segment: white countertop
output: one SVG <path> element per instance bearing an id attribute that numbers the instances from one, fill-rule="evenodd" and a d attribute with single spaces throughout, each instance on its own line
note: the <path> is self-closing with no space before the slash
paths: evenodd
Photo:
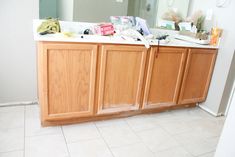
<path id="1" fill-rule="evenodd" d="M 132 39 L 128 38 L 124 38 L 120 36 L 109 36 L 89 35 L 82 35 L 76 34 L 75 36 L 71 37 L 65 37 L 62 33 L 44 35 L 40 35 L 36 32 L 37 28 L 41 22 L 41 20 L 34 20 L 34 24 L 33 28 L 34 34 L 34 40 L 37 41 L 59 42 L 69 42 L 90 43 L 99 43 L 114 44 L 118 44 L 139 45 L 143 45 L 145 44 L 141 41 L 136 41 Z M 160 46 L 184 47 L 201 48 L 218 49 L 219 47 L 220 46 L 202 45 L 198 44 L 176 39 L 170 34 L 169 42 L 164 42 L 164 41 L 160 43 Z M 89 23 L 71 22 L 67 22 L 61 21 L 60 23 L 62 32 L 63 31 L 69 31 L 78 32 L 80 31 L 76 28 L 81 28 L 81 26 L 86 27 L 90 27 L 95 24 Z M 148 40 L 150 46 L 157 46 L 158 44 L 157 40 Z"/>

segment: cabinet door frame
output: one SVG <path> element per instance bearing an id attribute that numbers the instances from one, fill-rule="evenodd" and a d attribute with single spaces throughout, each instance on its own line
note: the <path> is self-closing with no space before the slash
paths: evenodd
<path id="1" fill-rule="evenodd" d="M 211 80 L 213 72 L 216 59 L 217 55 L 217 51 L 215 50 L 210 50 L 209 48 L 207 52 L 203 52 L 193 51 L 195 49 L 190 49 L 187 51 L 189 51 L 187 59 L 187 61 L 186 65 L 183 79 L 180 93 L 179 97 L 178 104 L 187 104 L 203 102 L 206 98 L 208 93 Z M 203 54 L 205 53 L 209 53 L 213 55 L 210 66 L 210 69 L 208 74 L 205 88 L 203 92 L 203 96 L 199 98 L 183 99 L 183 94 L 185 91 L 186 85 L 186 81 L 189 73 L 191 58 L 192 60 L 192 54 L 194 53 L 199 54 L 199 53 Z M 204 50 L 206 49 L 201 49 Z"/>
<path id="2" fill-rule="evenodd" d="M 159 49 L 157 48 L 151 48 L 149 60 L 148 65 L 146 80 L 144 92 L 143 103 L 142 109 L 149 109 L 158 108 L 164 106 L 176 106 L 177 104 L 178 99 L 180 91 L 180 89 L 183 77 L 185 65 L 187 57 L 187 53 L 188 53 L 187 49 L 183 48 L 178 48 L 160 47 Z M 154 62 L 155 62 L 155 58 L 158 57 L 158 50 L 160 50 L 161 49 L 179 49 L 183 51 L 181 52 L 173 52 L 176 53 L 182 53 L 181 63 L 179 69 L 179 73 L 177 78 L 177 82 L 174 94 L 174 97 L 172 102 L 156 103 L 152 104 L 148 104 L 148 100 L 150 89 L 152 77 Z"/>
<path id="3" fill-rule="evenodd" d="M 141 91 L 143 86 L 143 82 L 144 76 L 145 66 L 147 54 L 147 50 L 145 47 L 141 46 L 133 47 L 135 46 L 117 45 L 102 45 L 101 47 L 101 51 L 100 70 L 99 68 L 100 73 L 99 80 L 98 95 L 98 99 L 97 104 L 98 102 L 97 110 L 97 114 L 100 115 L 105 114 L 109 114 L 122 112 L 129 111 L 138 110 L 140 109 L 141 101 Z M 141 52 L 141 61 L 140 65 L 141 65 L 139 73 L 138 86 L 137 93 L 135 99 L 135 105 L 133 106 L 131 106 L 127 104 L 122 106 L 118 108 L 114 108 L 106 109 L 103 108 L 104 96 L 105 76 L 106 70 L 106 66 L 107 60 L 108 50 L 112 50 L 119 51 L 117 50 L 124 51 L 139 51 L 140 54 Z M 127 53 L 125 52 L 120 52 L 123 53 Z"/>
<path id="4" fill-rule="evenodd" d="M 56 120 L 60 120 L 72 118 L 93 116 L 94 112 L 95 91 L 96 70 L 97 56 L 97 50 L 98 46 L 96 45 L 83 44 L 63 43 L 49 43 L 46 42 L 42 43 L 43 50 L 41 53 L 39 50 L 39 58 L 41 55 L 41 61 L 39 61 L 41 65 L 43 70 L 41 72 L 42 78 L 41 76 L 42 81 L 41 85 L 43 96 L 42 95 L 41 113 L 43 121 Z M 49 101 L 48 72 L 49 74 L 48 67 L 48 50 L 51 50 L 49 49 L 64 50 L 62 49 L 75 50 L 91 50 L 91 61 L 90 76 L 89 97 L 89 107 L 88 111 L 76 112 L 61 113 L 55 114 L 49 114 Z"/>

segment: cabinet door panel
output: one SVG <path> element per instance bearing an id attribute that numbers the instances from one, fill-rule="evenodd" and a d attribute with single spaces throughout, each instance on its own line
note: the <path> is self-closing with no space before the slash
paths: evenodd
<path id="1" fill-rule="evenodd" d="M 45 46 L 44 51 L 45 61 L 47 65 L 45 71 L 46 71 L 47 87 L 47 108 L 46 105 L 44 109 L 47 119 L 78 117 L 88 116 L 93 114 L 94 98 L 95 77 L 96 71 L 97 46 L 90 45 L 72 44 L 49 44 Z"/>
<path id="2" fill-rule="evenodd" d="M 183 81 L 182 86 L 179 102 L 180 104 L 195 103 L 204 101 L 206 98 L 211 78 L 214 67 L 214 65 L 216 57 L 216 50 L 198 49 L 190 49 L 187 62 Z"/>
<path id="3" fill-rule="evenodd" d="M 176 105 L 179 93 L 181 83 L 183 74 L 184 67 L 186 59 L 187 50 L 182 48 L 166 48 L 162 47 L 158 49 L 156 48 L 152 48 L 150 55 L 148 70 L 147 75 L 145 88 L 144 99 L 143 104 L 144 102 L 143 108 L 154 108 L 162 106 L 167 106 Z"/>
<path id="4" fill-rule="evenodd" d="M 140 103 L 140 98 L 145 66 L 146 53 L 146 49 L 141 46 L 132 47 L 134 46 L 102 46 L 101 51 L 100 74 L 99 80 L 98 105 L 98 114 L 101 114 L 117 112 L 132 110 L 138 110 Z"/>

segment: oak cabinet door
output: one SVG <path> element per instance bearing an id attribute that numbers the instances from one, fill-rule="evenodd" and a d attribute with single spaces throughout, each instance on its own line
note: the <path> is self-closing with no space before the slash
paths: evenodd
<path id="1" fill-rule="evenodd" d="M 216 50 L 204 49 L 190 49 L 189 52 L 186 67 L 182 85 L 179 101 L 179 104 L 196 103 L 204 101 L 206 98 L 211 79 L 212 73 L 213 71 L 216 58 L 217 51 Z"/>
<path id="2" fill-rule="evenodd" d="M 150 52 L 150 54 L 146 79 L 145 89 L 144 93 L 143 106 L 144 109 L 153 108 L 157 108 L 163 106 L 172 106 L 177 104 L 181 83 L 182 81 L 184 68 L 186 60 L 187 53 L 187 49 L 182 48 L 178 48 L 160 47 L 159 49 L 157 48 L 152 48 Z"/>
<path id="3" fill-rule="evenodd" d="M 48 43 L 43 45 L 43 52 L 38 53 L 43 53 L 43 57 L 42 61 L 43 67 L 43 83 L 41 83 L 44 95 L 45 95 L 42 106 L 42 113 L 45 120 L 51 120 L 69 118 L 84 117 L 88 116 L 93 115 L 94 101 L 95 83 L 97 52 L 97 46 L 95 45 L 84 44 L 54 43 Z"/>
<path id="4" fill-rule="evenodd" d="M 140 105 L 140 100 L 143 81 L 145 64 L 146 60 L 147 50 L 144 46 L 135 46 L 109 45 L 105 45 L 101 47 L 100 54 L 99 82 L 98 97 L 98 109 L 97 113 L 100 114 L 114 113 L 133 110 L 138 110 Z"/>

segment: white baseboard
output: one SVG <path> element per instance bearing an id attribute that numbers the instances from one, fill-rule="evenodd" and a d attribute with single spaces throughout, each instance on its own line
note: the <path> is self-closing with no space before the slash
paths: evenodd
<path id="1" fill-rule="evenodd" d="M 14 102 L 4 103 L 0 103 L 0 107 L 14 106 L 20 106 L 29 105 L 33 105 L 38 103 L 38 100 L 34 100 L 36 101 L 32 101 L 18 102 Z"/>
<path id="2" fill-rule="evenodd" d="M 200 108 L 212 115 L 216 117 L 223 116 L 223 114 L 221 113 L 216 113 L 212 111 L 207 107 L 203 105 L 198 105 Z"/>

